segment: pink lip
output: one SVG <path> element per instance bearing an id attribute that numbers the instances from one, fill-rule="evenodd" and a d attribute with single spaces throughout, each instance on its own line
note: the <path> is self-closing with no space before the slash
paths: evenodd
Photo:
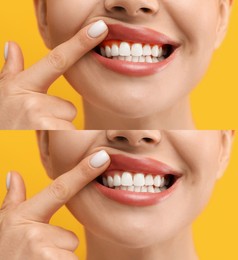
<path id="1" fill-rule="evenodd" d="M 137 159 L 124 156 L 125 155 L 110 155 L 111 159 L 111 164 L 106 172 L 109 172 L 114 170 L 123 171 L 138 172 L 149 173 L 155 175 L 159 175 L 163 176 L 167 174 L 176 175 L 177 179 L 173 185 L 168 189 L 159 193 L 141 193 L 119 190 L 112 189 L 102 185 L 95 180 L 94 184 L 98 191 L 108 198 L 119 203 L 128 205 L 133 206 L 148 206 L 157 204 L 169 197 L 175 191 L 177 187 L 180 182 L 181 173 L 177 172 L 169 166 L 161 162 L 148 158 Z"/>
<path id="2" fill-rule="evenodd" d="M 124 61 L 109 59 L 102 56 L 95 52 L 96 51 L 91 52 L 93 57 L 106 68 L 115 72 L 129 76 L 142 77 L 152 75 L 158 73 L 164 69 L 170 63 L 175 59 L 179 45 L 179 44 L 175 42 L 163 34 L 157 32 L 153 30 L 145 28 L 129 28 L 119 24 L 109 24 L 109 34 L 105 40 L 116 40 L 134 42 L 154 44 L 162 45 L 166 44 L 173 45 L 174 49 L 173 53 L 167 58 L 163 61 L 156 63 L 139 63 Z"/>
<path id="3" fill-rule="evenodd" d="M 167 36 L 154 30 L 142 27 L 136 28 L 131 28 L 124 26 L 120 24 L 108 24 L 109 31 L 108 35 L 104 41 L 111 40 L 116 40 L 132 42 L 137 43 L 135 42 L 152 44 L 157 45 L 155 44 L 161 45 L 168 44 L 177 47 L 179 46 L 179 44 L 171 39 Z"/>

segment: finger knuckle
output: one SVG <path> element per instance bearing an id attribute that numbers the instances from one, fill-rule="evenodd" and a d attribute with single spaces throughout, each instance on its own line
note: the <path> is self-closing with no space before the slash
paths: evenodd
<path id="1" fill-rule="evenodd" d="M 68 101 L 66 101 L 67 103 L 68 111 L 69 115 L 69 119 L 73 120 L 77 115 L 77 110 L 73 103 L 72 103 Z"/>
<path id="2" fill-rule="evenodd" d="M 41 259 L 46 260 L 56 260 L 57 258 L 57 257 L 53 251 L 49 248 L 42 248 L 40 252 L 40 255 Z"/>
<path id="3" fill-rule="evenodd" d="M 39 227 L 32 227 L 30 228 L 26 231 L 25 236 L 26 241 L 28 241 L 30 247 L 33 248 L 35 247 L 36 242 L 39 242 L 37 243 L 44 241 L 44 235 L 42 231 Z"/>
<path id="4" fill-rule="evenodd" d="M 53 199 L 55 199 L 60 202 L 66 201 L 69 196 L 70 192 L 70 190 L 68 186 L 61 180 L 60 179 L 56 179 L 49 187 L 49 195 L 53 197 Z"/>
<path id="5" fill-rule="evenodd" d="M 34 113 L 34 114 L 40 110 L 40 106 L 39 102 L 40 103 L 38 98 L 33 96 L 31 97 L 25 98 L 22 105 L 24 110 L 22 110 L 26 112 L 30 115 L 31 115 L 33 111 Z"/>
<path id="6" fill-rule="evenodd" d="M 75 233 L 71 232 L 73 231 L 68 231 L 70 236 L 71 236 L 71 243 L 73 250 L 76 250 L 79 245 L 79 240 Z"/>
<path id="7" fill-rule="evenodd" d="M 65 69 L 67 64 L 65 55 L 57 48 L 53 50 L 49 53 L 48 57 L 48 61 L 51 66 L 53 66 L 53 68 L 57 71 L 61 71 Z"/>
<path id="8" fill-rule="evenodd" d="M 52 119 L 51 121 L 50 119 L 45 117 L 38 118 L 38 121 L 36 123 L 37 127 L 35 127 L 39 130 L 57 130 L 57 127 L 52 123 Z"/>

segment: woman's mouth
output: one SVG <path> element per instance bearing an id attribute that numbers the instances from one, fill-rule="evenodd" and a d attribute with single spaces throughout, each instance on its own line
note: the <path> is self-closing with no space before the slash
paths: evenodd
<path id="1" fill-rule="evenodd" d="M 171 40 L 166 36 L 153 30 L 145 28 L 129 28 L 119 24 L 108 25 L 109 29 L 109 33 L 106 39 L 92 51 L 94 57 L 106 68 L 118 73 L 137 77 L 148 76 L 159 72 L 167 66 L 174 58 L 178 48 L 179 44 Z"/>
<path id="2" fill-rule="evenodd" d="M 163 163 L 152 159 L 146 158 L 138 159 L 127 157 L 123 155 L 111 155 L 111 164 L 107 170 L 100 176 L 94 182 L 98 191 L 110 199 L 123 204 L 138 206 L 148 206 L 158 203 L 171 195 L 177 186 L 182 175 Z"/>

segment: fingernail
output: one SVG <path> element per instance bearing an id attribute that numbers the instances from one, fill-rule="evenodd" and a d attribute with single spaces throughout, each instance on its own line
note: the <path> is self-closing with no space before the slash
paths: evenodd
<path id="1" fill-rule="evenodd" d="M 6 180 L 6 185 L 8 191 L 10 188 L 11 177 L 11 173 L 10 171 L 7 175 Z"/>
<path id="2" fill-rule="evenodd" d="M 102 20 L 101 20 L 97 22 L 92 25 L 88 30 L 88 35 L 93 38 L 96 38 L 103 34 L 108 28 L 104 21 Z"/>
<path id="3" fill-rule="evenodd" d="M 99 152 L 92 157 L 90 161 L 90 165 L 95 168 L 99 168 L 105 164 L 105 163 L 109 161 L 110 158 L 106 151 L 103 150 Z"/>
<path id="4" fill-rule="evenodd" d="M 8 56 L 9 46 L 9 42 L 7 42 L 5 43 L 4 52 L 4 59 L 7 60 Z"/>

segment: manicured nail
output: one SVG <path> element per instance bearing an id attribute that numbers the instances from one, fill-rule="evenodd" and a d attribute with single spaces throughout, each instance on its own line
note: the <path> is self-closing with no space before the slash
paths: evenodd
<path id="1" fill-rule="evenodd" d="M 88 30 L 88 35 L 93 38 L 96 38 L 103 34 L 108 28 L 104 21 L 102 20 L 101 20 L 97 22 L 92 25 Z"/>
<path id="2" fill-rule="evenodd" d="M 7 42 L 5 43 L 4 54 L 4 59 L 7 60 L 8 56 L 9 46 L 9 42 Z"/>
<path id="3" fill-rule="evenodd" d="M 11 173 L 10 171 L 7 175 L 6 180 L 6 185 L 8 191 L 10 188 L 11 177 Z"/>
<path id="4" fill-rule="evenodd" d="M 103 150 L 97 153 L 92 157 L 90 161 L 90 165 L 95 168 L 99 168 L 103 166 L 106 162 L 108 162 L 110 158 L 106 151 Z"/>

